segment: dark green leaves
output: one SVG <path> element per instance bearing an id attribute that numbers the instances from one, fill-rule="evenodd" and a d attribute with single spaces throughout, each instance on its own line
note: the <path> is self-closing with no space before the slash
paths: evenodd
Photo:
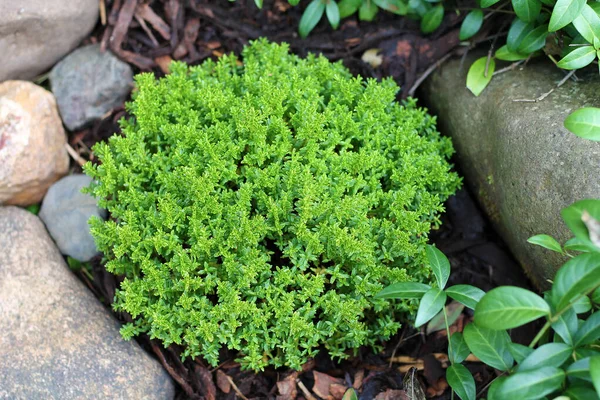
<path id="1" fill-rule="evenodd" d="M 575 49 L 570 52 L 557 63 L 558 67 L 569 70 L 578 69 L 582 68 L 590 64 L 596 57 L 596 51 L 593 46 L 583 46 Z"/>
<path id="2" fill-rule="evenodd" d="M 501 399 L 517 399 L 521 400 L 540 399 L 560 388 L 565 379 L 565 373 L 560 369 L 553 367 L 541 367 L 537 369 L 524 372 L 519 372 L 506 378 L 497 389 L 495 393 L 496 398 Z"/>
<path id="3" fill-rule="evenodd" d="M 466 367 L 461 364 L 453 364 L 446 370 L 446 378 L 450 386 L 462 400 L 475 400 L 476 389 L 473 377 Z"/>
<path id="4" fill-rule="evenodd" d="M 545 44 L 546 38 L 548 34 L 548 25 L 543 24 L 539 26 L 528 32 L 526 34 L 518 45 L 517 50 L 518 53 L 529 54 L 534 52 L 543 48 Z"/>
<path id="5" fill-rule="evenodd" d="M 488 57 L 482 57 L 475 61 L 470 68 L 467 75 L 467 87 L 475 96 L 479 96 L 491 80 L 495 69 L 495 63 L 494 59 L 490 59 L 488 64 Z M 487 71 L 485 70 L 487 65 Z"/>
<path id="6" fill-rule="evenodd" d="M 595 312 L 581 325 L 577 331 L 574 336 L 574 346 L 580 346 L 590 344 L 600 339 L 600 312 Z"/>
<path id="7" fill-rule="evenodd" d="M 560 311 L 577 297 L 599 286 L 600 284 L 600 254 L 596 253 L 587 253 L 578 256 L 568 261 L 557 271 L 551 293 L 552 302 L 555 306 L 557 311 Z"/>
<path id="8" fill-rule="evenodd" d="M 595 356 L 590 359 L 590 373 L 592 380 L 592 382 L 596 391 L 598 396 L 600 397 L 600 356 Z"/>
<path id="9" fill-rule="evenodd" d="M 428 245 L 426 248 L 426 255 L 437 282 L 440 289 L 444 288 L 446 284 L 450 274 L 450 264 L 446 256 L 439 250 L 435 246 Z"/>
<path id="10" fill-rule="evenodd" d="M 534 25 L 531 23 L 527 23 L 519 19 L 515 19 L 512 24 L 509 30 L 507 38 L 507 43 L 506 45 L 508 50 L 513 53 L 518 53 L 518 49 L 520 44 L 525 36 L 534 29 Z"/>
<path id="11" fill-rule="evenodd" d="M 561 246 L 554 238 L 548 235 L 544 234 L 539 234 L 541 235 L 536 235 L 531 237 L 527 240 L 529 243 L 538 245 L 545 248 L 559 253 L 563 253 Z"/>
<path id="12" fill-rule="evenodd" d="M 519 364 L 517 371 L 521 372 L 538 369 L 541 366 L 560 367 L 571 355 L 573 350 L 571 346 L 561 343 L 547 343 L 536 349 Z"/>
<path id="13" fill-rule="evenodd" d="M 538 0 L 512 0 L 513 8 L 519 19 L 525 22 L 531 22 L 535 21 L 539 14 L 541 9 L 542 3 Z"/>
<path id="14" fill-rule="evenodd" d="M 508 286 L 496 288 L 487 293 L 478 303 L 475 310 L 475 323 L 481 327 L 499 330 L 509 329 L 520 326 L 539 318 L 550 314 L 550 306 L 539 296 L 523 288 Z"/>
<path id="15" fill-rule="evenodd" d="M 313 0 L 307 7 L 302 16 L 299 25 L 299 33 L 301 37 L 305 38 L 314 28 L 319 22 L 323 15 L 325 11 L 325 5 L 323 1 L 319 0 Z"/>
<path id="16" fill-rule="evenodd" d="M 514 361 L 509 349 L 510 339 L 506 331 L 499 331 L 479 327 L 474 324 L 470 324 L 465 327 L 463 334 L 465 340 L 469 348 L 473 354 L 485 363 L 501 371 L 506 371 L 512 367 Z"/>
<path id="17" fill-rule="evenodd" d="M 449 287 L 446 291 L 447 295 L 453 299 L 474 310 L 476 306 L 479 301 L 485 294 L 482 290 L 473 286 L 461 284 L 462 285 L 456 285 Z"/>
<path id="18" fill-rule="evenodd" d="M 444 13 L 444 7 L 440 4 L 438 4 L 430 9 L 430 10 L 426 12 L 421 21 L 421 31 L 427 34 L 432 32 L 436 30 L 440 25 L 443 19 Z"/>
<path id="19" fill-rule="evenodd" d="M 375 17 L 378 11 L 378 8 L 376 4 L 372 1 L 363 1 L 362 4 L 359 9 L 359 19 L 363 21 L 372 21 Z"/>
<path id="20" fill-rule="evenodd" d="M 581 12 L 587 0 L 558 0 L 554 7 L 548 28 L 551 33 L 564 27 L 573 21 Z"/>
<path id="21" fill-rule="evenodd" d="M 574 336 L 577 331 L 578 327 L 577 316 L 574 310 L 571 308 L 559 316 L 556 320 L 552 325 L 552 329 L 559 335 L 566 344 L 573 345 L 574 343 Z"/>
<path id="22" fill-rule="evenodd" d="M 469 349 L 465 340 L 464 339 L 463 334 L 459 332 L 455 332 L 451 337 L 450 341 L 449 352 L 449 357 L 452 363 L 460 363 L 466 359 L 470 353 L 470 349 Z"/>
<path id="23" fill-rule="evenodd" d="M 406 15 L 408 10 L 408 6 L 404 2 L 400 0 L 373 0 L 376 5 L 381 8 L 390 12 L 400 15 Z"/>
<path id="24" fill-rule="evenodd" d="M 428 285 L 424 284 L 415 282 L 399 282 L 391 285 L 385 288 L 376 295 L 375 298 L 402 299 L 406 299 L 421 298 L 427 291 L 432 288 Z"/>
<path id="25" fill-rule="evenodd" d="M 528 58 L 528 55 L 516 53 L 509 50 L 507 45 L 503 45 L 505 46 L 500 47 L 495 53 L 494 57 L 500 60 L 507 61 L 512 61 L 510 62 L 516 61 L 523 60 Z"/>
<path id="26" fill-rule="evenodd" d="M 470 11 L 462 22 L 459 34 L 459 40 L 463 41 L 469 39 L 477 33 L 481 27 L 483 22 L 483 11 L 480 9 L 477 9 Z"/>
<path id="27" fill-rule="evenodd" d="M 585 139 L 600 141 L 600 108 L 589 107 L 579 109 L 571 113 L 566 119 L 564 123 L 565 127 L 576 135 Z"/>
<path id="28" fill-rule="evenodd" d="M 338 6 L 336 2 L 332 0 L 331 0 L 327 2 L 326 7 L 326 15 L 331 25 L 334 29 L 337 29 L 339 25 L 340 21 L 340 14 Z"/>
<path id="29" fill-rule="evenodd" d="M 438 313 L 444 306 L 446 299 L 446 293 L 438 288 L 433 288 L 426 292 L 423 296 L 420 303 L 415 323 L 415 327 L 419 327 L 426 323 Z"/>
<path id="30" fill-rule="evenodd" d="M 533 349 L 527 346 L 526 346 L 516 343 L 511 342 L 509 345 L 509 350 L 511 354 L 514 358 L 517 363 L 521 363 L 528 356 L 533 352 Z"/>
<path id="31" fill-rule="evenodd" d="M 573 20 L 573 25 L 579 33 L 588 43 L 593 44 L 595 40 L 600 40 L 600 18 L 594 9 L 589 5 L 585 4 L 581 11 L 581 13 L 578 17 Z"/>
<path id="32" fill-rule="evenodd" d="M 342 0 L 338 3 L 339 15 L 340 13 L 340 18 L 345 18 L 353 14 L 358 10 L 362 3 L 362 0 Z"/>

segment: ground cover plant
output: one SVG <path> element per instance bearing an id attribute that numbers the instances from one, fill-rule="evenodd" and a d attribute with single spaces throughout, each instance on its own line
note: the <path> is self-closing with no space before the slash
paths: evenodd
<path id="1" fill-rule="evenodd" d="M 561 211 L 563 218 L 575 236 L 562 246 L 551 236 L 543 234 L 530 238 L 529 242 L 571 257 L 558 271 L 552 283 L 552 288 L 541 296 L 522 288 L 511 286 L 501 286 L 486 293 L 470 285 L 455 285 L 445 288 L 450 272 L 450 263 L 443 253 L 433 246 L 427 248 L 428 261 L 436 278 L 436 286 L 415 282 L 402 282 L 391 285 L 378 294 L 376 298 L 420 299 L 415 325 L 418 329 L 438 315 L 443 317 L 449 339 L 448 353 L 451 364 L 446 372 L 446 379 L 456 394 L 463 400 L 475 400 L 476 388 L 472 374 L 462 363 L 471 352 L 484 363 L 502 372 L 491 384 L 487 393 L 487 400 L 515 399 L 532 400 L 545 398 L 566 399 L 596 399 L 600 394 L 600 225 L 600 200 L 582 200 Z M 450 334 L 450 317 L 445 306 L 447 296 L 474 310 L 474 321 L 466 326 L 463 331 Z M 542 318 L 546 321 L 528 346 L 512 342 L 507 331 Z"/>
<path id="2" fill-rule="evenodd" d="M 394 100 L 399 87 L 389 78 L 380 82 L 353 77 L 342 65 L 311 55 L 305 59 L 289 54 L 287 46 L 259 40 L 244 49 L 242 61 L 232 55 L 191 68 L 182 63 L 171 64 L 171 74 L 157 81 L 152 74 L 139 74 L 133 100 L 127 107 L 134 118 L 121 122 L 124 136 L 113 136 L 107 143 L 99 142 L 93 149 L 101 164 L 86 164 L 85 171 L 96 180 L 90 191 L 111 214 L 109 221 L 91 220 L 92 232 L 111 272 L 124 277 L 112 307 L 130 314 L 135 320 L 121 329 L 126 339 L 144 332 L 168 346 L 174 343 L 184 347 L 182 357 L 200 357 L 217 366 L 221 348 L 237 350 L 243 367 L 259 371 L 268 365 L 298 368 L 322 347 L 334 358 L 347 358 L 348 351 L 364 345 L 375 347 L 398 330 L 400 320 L 415 309 L 408 301 L 391 303 L 383 298 L 372 303 L 372 297 L 389 283 L 397 281 L 429 281 L 430 270 L 425 261 L 425 248 L 430 227 L 437 225 L 443 202 L 461 183 L 447 161 L 453 151 L 451 142 L 437 133 L 434 119 L 410 100 L 401 105 Z"/>

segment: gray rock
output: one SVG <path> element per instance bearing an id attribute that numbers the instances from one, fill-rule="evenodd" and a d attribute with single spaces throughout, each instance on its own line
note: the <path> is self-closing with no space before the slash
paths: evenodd
<path id="1" fill-rule="evenodd" d="M 124 101 L 131 90 L 133 82 L 133 73 L 131 68 L 128 64 L 121 61 L 109 51 L 101 52 L 100 45 L 90 45 L 78 49 L 66 57 L 53 68 L 49 76 L 52 90 L 56 98 L 63 121 L 69 130 L 76 130 L 101 117 L 116 106 L 120 105 Z"/>
<path id="2" fill-rule="evenodd" d="M 98 207 L 96 201 L 91 195 L 81 193 L 81 189 L 88 186 L 91 182 L 91 178 L 86 175 L 78 174 L 64 177 L 51 186 L 43 200 L 39 215 L 62 254 L 70 256 L 82 262 L 88 261 L 98 253 L 94 240 L 90 232 L 88 221 L 90 217 L 95 216 L 105 219 L 107 215 L 107 211 Z"/>
<path id="3" fill-rule="evenodd" d="M 3 57 L 0 67 L 0 81 L 12 79 L 31 79 L 47 70 L 61 58 L 78 45 L 80 41 L 90 33 L 97 21 L 99 8 L 97 0 L 72 0 L 68 1 L 60 0 L 8 0 L 0 2 L 0 53 Z"/>
<path id="4" fill-rule="evenodd" d="M 135 341 L 127 342 L 120 337 L 118 323 L 109 313 L 69 270 L 41 222 L 36 216 L 20 208 L 10 206 L 0 208 L 0 301 L 0 319 L 2 326 L 0 343 L 0 399 L 173 399 L 174 386 L 170 378 L 157 361 L 140 348 Z"/>
<path id="5" fill-rule="evenodd" d="M 484 92 L 477 99 L 464 87 L 468 67 L 474 59 L 486 53 L 472 54 L 460 72 L 460 60 L 454 60 L 445 64 L 425 82 L 421 96 L 438 118 L 441 130 L 452 137 L 457 151 L 459 163 L 469 185 L 523 267 L 538 287 L 548 287 L 547 281 L 566 260 L 558 254 L 527 243 L 529 237 L 542 233 L 550 234 L 562 242 L 572 236 L 560 216 L 561 209 L 580 199 L 600 197 L 600 143 L 584 140 L 567 131 L 563 125 L 564 119 L 573 111 L 584 106 L 598 106 L 600 83 L 597 72 L 577 73 L 583 80 L 577 83 L 570 81 L 539 103 L 514 102 L 515 99 L 533 99 L 552 89 L 565 75 L 550 63 L 538 62 L 528 65 L 524 70 L 509 72 L 495 76 Z"/>

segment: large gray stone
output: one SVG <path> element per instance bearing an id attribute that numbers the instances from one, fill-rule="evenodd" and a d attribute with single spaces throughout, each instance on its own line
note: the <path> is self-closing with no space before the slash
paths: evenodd
<path id="1" fill-rule="evenodd" d="M 457 151 L 458 161 L 467 182 L 521 264 L 537 286 L 548 287 L 547 279 L 551 279 L 565 259 L 558 254 L 527 243 L 527 239 L 533 235 L 543 233 L 553 235 L 562 242 L 572 236 L 558 213 L 574 201 L 586 198 L 600 198 L 600 143 L 583 140 L 563 128 L 563 120 L 574 110 L 584 106 L 598 106 L 600 99 L 600 80 L 595 72 L 577 74 L 584 80 L 577 83 L 570 81 L 543 100 L 536 103 L 514 102 L 515 99 L 533 99 L 552 89 L 565 75 L 550 63 L 534 62 L 524 69 L 497 75 L 481 95 L 476 97 L 464 87 L 468 65 L 482 53 L 470 55 L 461 72 L 459 60 L 453 60 L 445 64 L 424 83 L 421 97 L 437 116 L 441 130 L 452 137 Z"/>
<path id="2" fill-rule="evenodd" d="M 42 203 L 39 215 L 62 254 L 70 256 L 81 262 L 86 262 L 98 254 L 93 237 L 90 232 L 88 220 L 93 216 L 105 219 L 107 212 L 97 206 L 97 201 L 89 194 L 81 193 L 81 189 L 90 185 L 91 179 L 88 175 L 77 174 L 67 176 L 54 183 L 49 189 Z"/>
<path id="3" fill-rule="evenodd" d="M 0 306 L 0 399 L 172 399 L 174 395 L 173 383 L 161 366 L 137 345 L 135 341 L 125 342 L 119 334 L 119 324 L 70 271 L 38 218 L 25 210 L 11 206 L 0 208 Z"/>
<path id="4" fill-rule="evenodd" d="M 31 79 L 48 69 L 71 50 L 78 45 L 81 40 L 89 34 L 95 25 L 98 18 L 98 0 L 2 0 L 0 4 L 0 52 L 3 56 L 0 65 L 0 81 L 11 79 Z"/>
<path id="5" fill-rule="evenodd" d="M 59 62 L 52 70 L 49 76 L 52 90 L 56 98 L 63 122 L 69 130 L 76 130 L 101 117 L 115 107 L 123 103 L 133 86 L 133 73 L 130 66 L 120 60 L 109 51 L 102 52 L 99 44 L 79 48 Z"/>

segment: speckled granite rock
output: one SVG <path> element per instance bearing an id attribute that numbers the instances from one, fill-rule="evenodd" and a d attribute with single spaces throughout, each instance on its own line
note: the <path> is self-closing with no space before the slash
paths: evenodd
<path id="1" fill-rule="evenodd" d="M 62 57 L 75 47 L 95 26 L 99 14 L 98 0 L 2 0 L 0 4 L 0 54 L 4 55 L 0 68 L 0 81 L 11 79 L 31 79 L 48 69 Z"/>
<path id="2" fill-rule="evenodd" d="M 101 117 L 116 106 L 122 104 L 133 87 L 133 73 L 131 68 L 128 64 L 121 61 L 108 50 L 103 53 L 100 49 L 100 45 L 90 45 L 77 49 L 62 60 L 53 68 L 49 76 L 52 90 L 57 100 L 62 119 L 66 127 L 70 130 L 76 130 Z"/>
<path id="3" fill-rule="evenodd" d="M 0 207 L 0 300 L 0 318 L 2 328 L 0 332 L 0 399 L 172 399 L 174 395 L 174 384 L 161 366 L 137 345 L 135 341 L 127 342 L 120 337 L 118 323 L 98 301 L 69 270 L 39 219 L 31 213 L 16 207 Z"/>
<path id="4" fill-rule="evenodd" d="M 465 88 L 465 79 L 469 64 L 484 53 L 472 53 L 460 71 L 460 60 L 453 60 L 445 64 L 425 82 L 420 96 L 438 118 L 441 131 L 451 136 L 457 151 L 458 160 L 467 182 L 521 264 L 537 286 L 547 288 L 548 282 L 565 259 L 558 254 L 530 244 L 525 241 L 533 235 L 543 233 L 553 235 L 562 242 L 572 236 L 560 217 L 560 210 L 575 201 L 586 198 L 600 198 L 600 143 L 582 139 L 567 131 L 563 125 L 564 119 L 573 111 L 584 106 L 599 106 L 600 81 L 597 68 L 578 73 L 581 82 L 570 81 L 539 103 L 514 102 L 515 99 L 533 99 L 552 89 L 563 78 L 564 74 L 549 62 L 533 62 L 521 71 L 514 71 L 495 76 L 489 85 L 478 98 Z"/>
<path id="5" fill-rule="evenodd" d="M 92 182 L 88 175 L 76 174 L 64 177 L 52 185 L 44 198 L 39 215 L 62 254 L 70 256 L 79 261 L 83 262 L 88 261 L 98 253 L 94 240 L 90 232 L 88 221 L 90 217 L 94 216 L 106 219 L 107 212 L 97 206 L 97 201 L 89 194 L 81 193 L 81 189 L 88 186 Z"/>
<path id="6" fill-rule="evenodd" d="M 54 96 L 43 88 L 27 81 L 7 81 L 0 84 L 0 205 L 5 204 L 26 206 L 39 202 L 51 184 L 68 172 L 69 159 L 65 146 L 67 138 L 58 113 Z"/>

